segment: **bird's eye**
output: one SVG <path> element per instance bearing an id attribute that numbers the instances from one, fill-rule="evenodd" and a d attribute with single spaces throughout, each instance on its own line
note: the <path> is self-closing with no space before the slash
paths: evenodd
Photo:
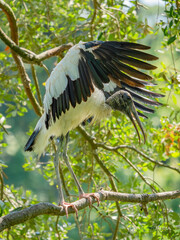
<path id="1" fill-rule="evenodd" d="M 122 98 L 126 101 L 127 101 L 131 100 L 131 96 L 127 93 L 125 92 L 122 96 Z"/>

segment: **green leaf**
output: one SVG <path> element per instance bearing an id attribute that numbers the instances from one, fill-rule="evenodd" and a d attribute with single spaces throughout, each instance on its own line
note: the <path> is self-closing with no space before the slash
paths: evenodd
<path id="1" fill-rule="evenodd" d="M 0 216 L 2 216 L 5 206 L 5 204 L 1 199 L 0 201 Z"/>
<path id="2" fill-rule="evenodd" d="M 176 105 L 177 103 L 177 99 L 175 95 L 172 95 L 172 99 L 174 104 Z"/>
<path id="3" fill-rule="evenodd" d="M 168 39 L 167 45 L 168 44 L 169 45 L 175 41 L 176 39 L 176 35 L 173 36 Z"/>
<path id="4" fill-rule="evenodd" d="M 179 151 L 177 152 L 178 151 L 174 152 L 170 155 L 172 155 L 172 157 L 176 158 L 180 156 L 180 152 Z"/>

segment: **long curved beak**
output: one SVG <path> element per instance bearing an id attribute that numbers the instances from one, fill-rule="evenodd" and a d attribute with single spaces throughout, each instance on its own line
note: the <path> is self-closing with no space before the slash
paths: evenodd
<path id="1" fill-rule="evenodd" d="M 139 143 L 141 143 L 141 139 L 140 136 L 137 126 L 138 124 L 139 127 L 143 135 L 144 141 L 145 144 L 146 140 L 146 135 L 143 128 L 142 124 L 139 118 L 138 114 L 134 105 L 133 101 L 132 100 L 131 104 L 127 105 L 129 106 L 123 109 L 125 110 L 123 112 L 128 116 L 132 123 L 137 133 L 139 141 Z M 135 124 L 137 123 L 137 125 Z"/>

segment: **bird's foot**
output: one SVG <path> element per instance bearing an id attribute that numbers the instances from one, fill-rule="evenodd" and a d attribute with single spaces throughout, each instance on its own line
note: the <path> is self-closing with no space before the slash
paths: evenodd
<path id="1" fill-rule="evenodd" d="M 78 210 L 74 204 L 72 203 L 62 202 L 62 203 L 58 205 L 62 206 L 65 210 L 66 216 L 68 219 L 68 209 L 69 207 L 73 208 L 76 214 L 77 219 L 78 217 Z"/>
<path id="2" fill-rule="evenodd" d="M 84 193 L 80 195 L 79 198 L 82 199 L 80 198 L 84 198 L 88 199 L 89 203 L 89 207 L 93 206 L 92 205 L 92 201 L 91 197 L 95 198 L 97 201 L 99 207 L 100 202 L 99 198 L 96 193 Z"/>

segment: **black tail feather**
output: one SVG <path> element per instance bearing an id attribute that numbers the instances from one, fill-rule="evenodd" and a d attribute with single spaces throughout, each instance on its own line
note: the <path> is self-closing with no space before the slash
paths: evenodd
<path id="1" fill-rule="evenodd" d="M 36 137 L 40 131 L 40 129 L 36 129 L 38 130 L 34 130 L 34 131 L 30 137 L 24 148 L 25 151 L 32 151 L 33 150 L 33 146 L 35 142 Z"/>

